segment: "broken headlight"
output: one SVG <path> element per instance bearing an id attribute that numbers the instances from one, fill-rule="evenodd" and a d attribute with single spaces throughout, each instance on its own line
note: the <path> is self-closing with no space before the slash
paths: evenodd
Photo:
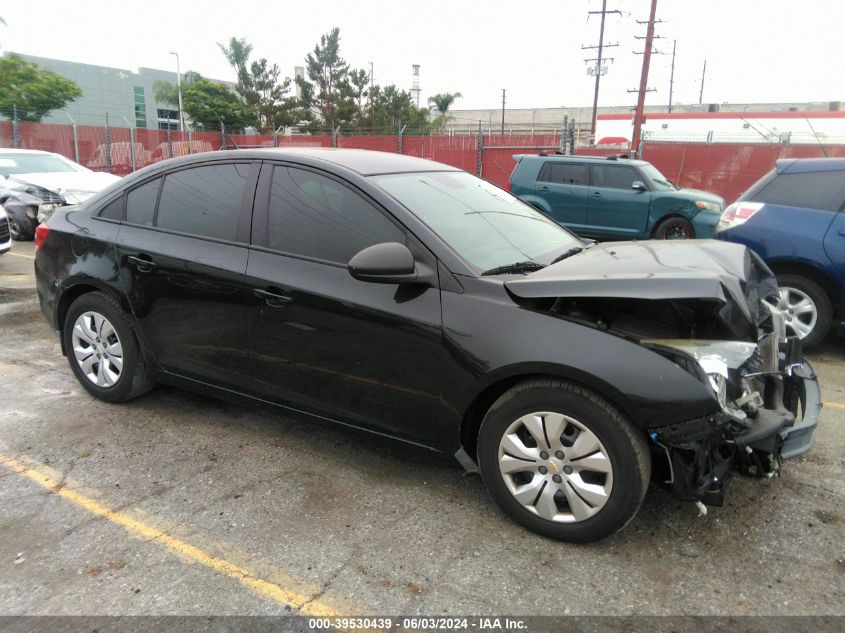
<path id="1" fill-rule="evenodd" d="M 729 411 L 728 402 L 744 394 L 729 394 L 729 385 L 737 370 L 753 356 L 758 347 L 756 343 L 733 341 L 720 341 L 677 339 L 650 339 L 641 342 L 647 347 L 681 352 L 685 357 L 693 360 L 705 376 L 716 398 L 724 410 Z"/>

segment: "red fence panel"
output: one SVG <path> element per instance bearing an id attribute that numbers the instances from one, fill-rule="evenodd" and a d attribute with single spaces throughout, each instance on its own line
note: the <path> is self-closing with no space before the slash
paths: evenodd
<path id="1" fill-rule="evenodd" d="M 398 136 L 394 135 L 360 135 L 348 136 L 342 135 L 338 137 L 338 147 L 343 148 L 349 148 L 371 150 L 387 152 L 398 152 Z"/>

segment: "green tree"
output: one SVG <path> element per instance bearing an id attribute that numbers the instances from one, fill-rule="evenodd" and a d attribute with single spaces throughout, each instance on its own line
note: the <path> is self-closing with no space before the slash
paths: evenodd
<path id="1" fill-rule="evenodd" d="M 255 123 L 255 115 L 226 85 L 205 79 L 191 81 L 183 90 L 183 104 L 185 113 L 193 123 L 201 125 L 206 128 L 217 129 L 222 122 L 227 129 L 241 129 Z"/>
<path id="2" fill-rule="evenodd" d="M 364 101 L 369 95 L 368 87 L 370 80 L 369 74 L 363 69 L 349 71 L 348 82 L 351 93 L 357 104 L 357 111 L 355 116 L 357 127 L 360 127 L 367 115 L 366 114 Z"/>
<path id="3" fill-rule="evenodd" d="M 16 55 L 8 55 L 0 58 L 0 112 L 8 116 L 12 115 L 13 105 L 17 107 L 17 117 L 23 121 L 39 122 L 50 111 L 63 108 L 68 104 L 84 94 L 76 83 L 57 74 L 31 63 Z"/>
<path id="4" fill-rule="evenodd" d="M 237 74 L 236 90 L 246 104 L 253 112 L 259 128 L 264 133 L 270 132 L 282 125 L 290 125 L 297 122 L 297 100 L 288 95 L 291 83 L 289 78 L 280 79 L 281 72 L 277 64 L 270 64 L 266 58 L 250 61 L 253 48 L 245 39 L 232 37 L 227 45 L 217 44 Z"/>
<path id="5" fill-rule="evenodd" d="M 323 34 L 312 52 L 307 55 L 305 60 L 307 78 L 296 78 L 300 89 L 300 103 L 305 110 L 317 113 L 321 121 L 330 128 L 349 123 L 359 110 L 355 107 L 354 93 L 349 80 L 349 66 L 340 54 L 340 29 L 336 27 L 329 32 Z"/>
<path id="6" fill-rule="evenodd" d="M 157 102 L 171 105 L 178 108 L 178 88 L 176 84 L 166 80 L 156 80 L 153 85 L 154 93 L 154 97 Z M 182 75 L 181 80 L 184 95 L 184 91 L 191 82 L 205 79 L 200 73 L 193 71 L 187 71 Z"/>
<path id="7" fill-rule="evenodd" d="M 434 105 L 438 115 L 432 123 L 432 127 L 440 133 L 448 121 L 452 118 L 448 114 L 449 109 L 456 99 L 463 97 L 460 92 L 452 93 L 438 93 L 428 98 L 428 103 Z"/>

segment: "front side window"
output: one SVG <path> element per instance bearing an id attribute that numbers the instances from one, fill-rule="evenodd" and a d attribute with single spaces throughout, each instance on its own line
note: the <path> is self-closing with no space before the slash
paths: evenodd
<path id="1" fill-rule="evenodd" d="M 505 265 L 531 260 L 547 265 L 556 256 L 571 248 L 584 245 L 581 241 L 541 213 L 505 191 L 483 180 L 464 172 L 428 172 L 374 176 L 370 179 L 423 221 L 469 264 L 482 271 Z"/>
<path id="2" fill-rule="evenodd" d="M 178 232 L 230 241 L 236 241 L 237 228 L 249 164 L 215 164 L 186 169 L 168 174 L 165 178 L 159 202 L 156 227 Z"/>
<path id="3" fill-rule="evenodd" d="M 403 231 L 363 197 L 335 180 L 307 170 L 276 166 L 273 171 L 268 213 L 268 247 L 274 250 L 305 257 L 345 264 L 359 251 L 374 244 L 385 242 L 406 243 Z"/>
<path id="4" fill-rule="evenodd" d="M 611 165 L 592 165 L 590 168 L 590 184 L 594 187 L 631 190 L 633 182 L 640 179 L 635 171 L 629 167 L 625 166 Z"/>

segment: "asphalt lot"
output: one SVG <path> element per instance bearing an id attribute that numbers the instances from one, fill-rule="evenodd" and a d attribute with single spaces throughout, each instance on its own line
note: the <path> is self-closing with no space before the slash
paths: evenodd
<path id="1" fill-rule="evenodd" d="M 317 422 L 294 421 L 273 410 L 231 405 L 163 387 L 127 405 L 112 405 L 94 400 L 77 385 L 36 302 L 32 272 L 32 243 L 16 243 L 11 253 L 0 258 L 0 377 L 0 615 L 27 614 L 471 614 L 623 614 L 824 615 L 845 613 L 845 341 L 833 341 L 823 352 L 812 355 L 826 403 L 815 449 L 806 457 L 787 463 L 783 477 L 766 481 L 734 479 L 726 505 L 700 518 L 694 506 L 674 500 L 661 488 L 653 486 L 638 517 L 624 532 L 605 542 L 580 547 L 550 541 L 521 529 L 499 513 L 477 477 L 466 477 L 452 459 L 384 440 L 367 438 Z"/>

